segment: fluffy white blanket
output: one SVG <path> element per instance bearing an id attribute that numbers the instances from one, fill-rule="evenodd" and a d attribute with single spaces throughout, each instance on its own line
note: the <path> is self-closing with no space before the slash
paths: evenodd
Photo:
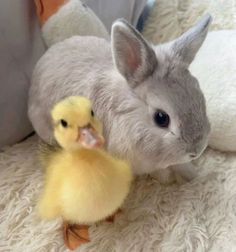
<path id="1" fill-rule="evenodd" d="M 137 178 L 134 184 L 133 189 L 124 207 L 123 213 L 116 220 L 114 224 L 103 222 L 89 228 L 92 242 L 82 247 L 78 251 L 95 252 L 131 252 L 135 251 L 176 252 L 202 252 L 206 251 L 215 252 L 236 252 L 236 154 L 225 154 L 208 149 L 196 163 L 200 176 L 191 182 L 184 185 L 175 184 L 168 186 L 160 185 L 158 181 L 148 176 Z M 0 154 L 0 252 L 20 252 L 67 251 L 63 245 L 61 229 L 61 220 L 50 222 L 40 221 L 35 211 L 35 205 L 43 183 L 43 176 L 37 160 L 37 139 L 33 137 L 23 143 L 12 147 Z M 213 13 L 216 17 L 212 27 L 221 28 L 233 28 L 234 0 L 217 0 L 213 1 L 183 0 L 159 0 L 145 31 L 147 36 L 152 34 L 152 38 L 170 39 L 179 32 L 195 23 L 194 17 L 201 15 L 206 11 Z M 178 23 L 174 18 L 178 16 Z M 171 29 L 175 25 L 176 29 Z"/>
<path id="2" fill-rule="evenodd" d="M 125 252 L 144 251 L 181 252 L 186 251 L 190 252 L 217 251 L 232 252 L 236 250 L 236 157 L 232 154 L 223 154 L 209 149 L 196 164 L 199 169 L 199 177 L 190 183 L 179 185 L 175 184 L 168 186 L 160 185 L 158 181 L 148 176 L 137 178 L 134 184 L 132 192 L 127 200 L 122 213 L 113 224 L 105 222 L 90 227 L 91 243 L 81 247 L 78 251 L 95 252 Z M 37 160 L 37 138 L 33 137 L 25 142 L 15 146 L 0 154 L 0 250 L 4 252 L 20 252 L 67 251 L 63 245 L 61 225 L 61 220 L 45 222 L 38 219 L 35 207 L 43 182 L 43 176 Z"/>

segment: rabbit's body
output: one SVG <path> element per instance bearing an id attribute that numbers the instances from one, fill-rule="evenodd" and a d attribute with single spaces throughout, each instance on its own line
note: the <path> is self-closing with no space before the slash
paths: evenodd
<path id="1" fill-rule="evenodd" d="M 50 111 L 54 104 L 67 96 L 76 95 L 85 96 L 92 100 L 96 114 L 102 120 L 108 150 L 119 157 L 130 160 L 135 173 L 147 173 L 173 165 L 188 162 L 200 155 L 206 145 L 209 131 L 209 124 L 206 114 L 205 101 L 196 79 L 191 75 L 187 69 L 205 38 L 210 17 L 208 17 L 191 30 L 174 42 L 153 48 L 130 26 L 124 22 L 119 21 L 113 26 L 112 43 L 101 38 L 89 37 L 74 37 L 52 46 L 40 60 L 35 69 L 33 76 L 29 102 L 29 116 L 37 133 L 47 142 L 53 141 L 53 135 L 50 115 Z M 194 45 L 191 43 L 195 38 Z"/>

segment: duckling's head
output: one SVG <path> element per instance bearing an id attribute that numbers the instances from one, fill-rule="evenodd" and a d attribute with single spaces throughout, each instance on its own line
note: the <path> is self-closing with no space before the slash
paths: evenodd
<path id="1" fill-rule="evenodd" d="M 61 101 L 54 106 L 51 113 L 54 126 L 54 135 L 57 141 L 62 148 L 70 150 L 74 150 L 78 149 L 82 147 L 89 148 L 94 148 L 99 147 L 103 145 L 104 141 L 102 134 L 102 127 L 101 123 L 97 120 L 92 109 L 92 105 L 90 100 L 84 97 L 78 96 L 71 96 Z"/>

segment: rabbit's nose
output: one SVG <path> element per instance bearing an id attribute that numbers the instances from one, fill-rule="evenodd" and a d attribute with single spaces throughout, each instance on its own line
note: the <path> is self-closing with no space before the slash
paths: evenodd
<path id="1" fill-rule="evenodd" d="M 203 140 L 193 146 L 191 148 L 188 153 L 189 153 L 189 157 L 192 159 L 194 159 L 200 156 L 207 146 L 207 141 L 205 140 Z"/>

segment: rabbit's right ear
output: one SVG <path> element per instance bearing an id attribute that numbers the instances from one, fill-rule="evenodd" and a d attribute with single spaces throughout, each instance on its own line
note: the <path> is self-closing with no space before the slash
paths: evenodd
<path id="1" fill-rule="evenodd" d="M 157 65 L 157 61 L 155 53 L 153 49 L 137 30 L 133 27 L 126 21 L 123 19 L 119 19 L 113 24 L 112 29 L 112 33 L 111 38 L 113 59 L 116 66 L 118 70 L 127 80 L 129 84 L 133 87 L 137 85 L 153 73 Z"/>
<path id="2" fill-rule="evenodd" d="M 209 26 L 212 20 L 212 19 L 211 15 L 207 14 L 193 27 L 186 32 L 181 36 L 175 40 L 171 42 L 171 46 L 173 55 L 186 64 L 187 66 L 190 65 L 198 51 L 205 39 L 207 35 Z"/>

